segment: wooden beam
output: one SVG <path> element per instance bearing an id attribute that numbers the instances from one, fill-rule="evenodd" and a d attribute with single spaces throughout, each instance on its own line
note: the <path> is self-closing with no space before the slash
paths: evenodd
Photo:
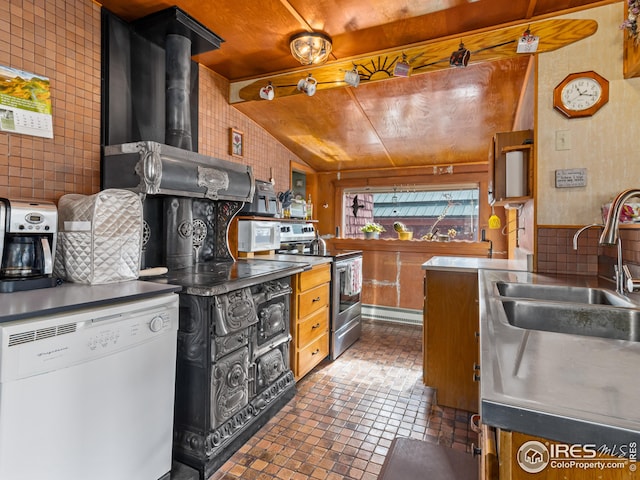
<path id="1" fill-rule="evenodd" d="M 301 94 L 296 88 L 298 81 L 312 74 L 318 83 L 317 90 L 345 87 L 344 73 L 356 67 L 361 76 L 360 85 L 395 78 L 393 73 L 397 62 L 405 57 L 410 60 L 411 70 L 410 75 L 418 75 L 449 67 L 449 57 L 453 51 L 457 50 L 461 41 L 471 53 L 470 63 L 493 61 L 521 55 L 516 52 L 517 42 L 528 27 L 532 34 L 540 38 L 537 53 L 552 51 L 583 39 L 595 33 L 598 26 L 595 20 L 552 19 L 531 23 L 525 23 L 494 30 L 461 35 L 409 45 L 399 48 L 370 53 L 366 55 L 330 62 L 324 65 L 277 73 L 262 77 L 231 82 L 229 100 L 231 104 L 260 100 L 259 90 L 270 82 L 275 87 L 276 93 L 274 101 L 279 97 Z"/>

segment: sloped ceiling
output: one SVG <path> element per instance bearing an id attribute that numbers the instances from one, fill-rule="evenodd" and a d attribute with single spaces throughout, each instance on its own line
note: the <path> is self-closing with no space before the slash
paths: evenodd
<path id="1" fill-rule="evenodd" d="M 235 107 L 255 121 L 315 170 L 326 171 L 474 162 L 486 161 L 492 133 L 512 129 L 525 79 L 530 56 L 514 55 L 494 61 L 470 64 L 465 68 L 450 68 L 447 64 L 429 73 L 360 84 L 357 88 L 339 85 L 335 88 L 319 89 L 312 98 L 302 94 L 277 97 L 272 101 L 259 100 L 234 103 Z M 289 53 L 288 39 L 294 33 L 313 30 L 322 31 L 333 37 L 333 51 L 328 64 L 392 49 L 400 51 L 417 42 L 462 40 L 472 33 L 489 33 L 499 27 L 526 24 L 562 13 L 616 2 L 579 0 L 440 0 L 418 2 L 411 0 L 264 0 L 259 2 L 230 0 L 101 0 L 100 4 L 126 21 L 136 20 L 156 11 L 176 5 L 225 40 L 220 49 L 193 58 L 233 83 L 295 71 L 303 78 L 307 72 Z"/>

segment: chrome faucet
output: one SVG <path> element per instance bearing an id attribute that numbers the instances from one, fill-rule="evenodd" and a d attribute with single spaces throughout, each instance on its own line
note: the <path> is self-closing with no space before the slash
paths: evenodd
<path id="1" fill-rule="evenodd" d="M 621 241 L 618 235 L 618 239 L 614 240 L 617 245 L 617 264 L 614 268 L 615 271 L 614 276 L 616 283 L 616 292 L 623 295 L 625 294 L 624 285 L 631 277 L 629 270 L 622 262 L 622 250 Z M 573 250 L 578 250 L 578 239 L 581 233 L 591 228 L 596 227 L 603 228 L 606 226 L 602 224 L 591 224 L 581 228 L 574 234 L 573 241 Z"/>
<path id="2" fill-rule="evenodd" d="M 616 291 L 624 295 L 625 291 L 631 292 L 637 291 L 640 284 L 637 280 L 633 279 L 627 266 L 623 264 L 622 257 L 622 253 L 621 240 L 619 236 L 619 221 L 620 213 L 626 201 L 633 197 L 640 196 L 640 189 L 627 189 L 618 194 L 611 204 L 605 224 L 599 240 L 599 245 L 612 245 L 617 244 L 617 262 L 615 275 L 616 279 Z"/>
<path id="3" fill-rule="evenodd" d="M 640 189 L 629 189 L 620 193 L 613 201 L 609 210 L 607 218 L 605 222 L 604 229 L 600 237 L 599 245 L 614 245 L 618 239 L 619 233 L 619 219 L 622 208 L 626 201 L 631 198 L 636 196 L 640 196 Z"/>
<path id="4" fill-rule="evenodd" d="M 573 238 L 573 250 L 578 250 L 578 239 L 580 235 L 581 234 L 585 231 L 589 229 L 594 227 L 598 227 L 602 228 L 605 226 L 602 224 L 591 224 L 583 227 L 576 231 Z"/>

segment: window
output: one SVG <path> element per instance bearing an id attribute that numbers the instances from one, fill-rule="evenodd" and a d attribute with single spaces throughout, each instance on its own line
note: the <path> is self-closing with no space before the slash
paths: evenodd
<path id="1" fill-rule="evenodd" d="M 402 188 L 365 188 L 345 190 L 343 201 L 343 229 L 345 238 L 362 238 L 361 227 L 370 221 L 381 224 L 385 230 L 379 238 L 398 238 L 394 228 L 394 222 L 402 222 L 413 234 L 413 239 L 438 239 L 438 235 L 445 235 L 460 240 L 469 240 L 474 241 L 478 239 L 478 221 L 479 189 L 478 185 L 462 185 L 445 188 L 423 187 Z"/>

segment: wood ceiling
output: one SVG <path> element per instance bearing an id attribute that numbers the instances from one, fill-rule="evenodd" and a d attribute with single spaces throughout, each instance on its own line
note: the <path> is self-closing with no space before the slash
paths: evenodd
<path id="1" fill-rule="evenodd" d="M 524 31 L 530 23 L 532 34 L 536 34 L 536 22 L 559 14 L 617 2 L 588 0 L 266 0 L 259 1 L 240 0 L 97 0 L 100 4 L 126 21 L 133 21 L 159 10 L 176 5 L 225 40 L 220 49 L 196 56 L 195 60 L 228 79 L 236 92 L 253 83 L 254 94 L 233 100 L 233 105 L 266 130 L 315 170 L 324 171 L 454 164 L 486 161 L 491 138 L 494 132 L 511 130 L 527 79 L 529 55 L 515 54 L 515 44 L 509 46 L 509 53 L 482 54 L 472 43 L 477 40 L 493 46 L 500 42 L 499 30 L 514 26 L 516 31 Z M 309 71 L 290 56 L 288 40 L 291 35 L 305 30 L 326 32 L 333 40 L 333 52 L 323 71 L 341 71 L 345 61 L 351 65 L 371 60 L 382 55 L 392 59 L 418 46 L 430 52 L 418 61 L 438 64 L 404 78 L 383 76 L 386 81 L 362 81 L 356 89 L 338 81 L 321 88 L 311 98 L 292 89 L 276 88 L 276 97 L 273 101 L 254 99 L 258 86 L 292 73 L 302 79 Z M 591 35 L 598 26 L 584 24 L 541 37 L 541 45 L 551 40 L 553 49 Z M 451 68 L 445 60 L 460 40 L 473 52 L 468 68 Z M 576 38 L 564 38 L 567 32 L 580 31 Z M 320 79 L 321 71 L 311 70 Z"/>

